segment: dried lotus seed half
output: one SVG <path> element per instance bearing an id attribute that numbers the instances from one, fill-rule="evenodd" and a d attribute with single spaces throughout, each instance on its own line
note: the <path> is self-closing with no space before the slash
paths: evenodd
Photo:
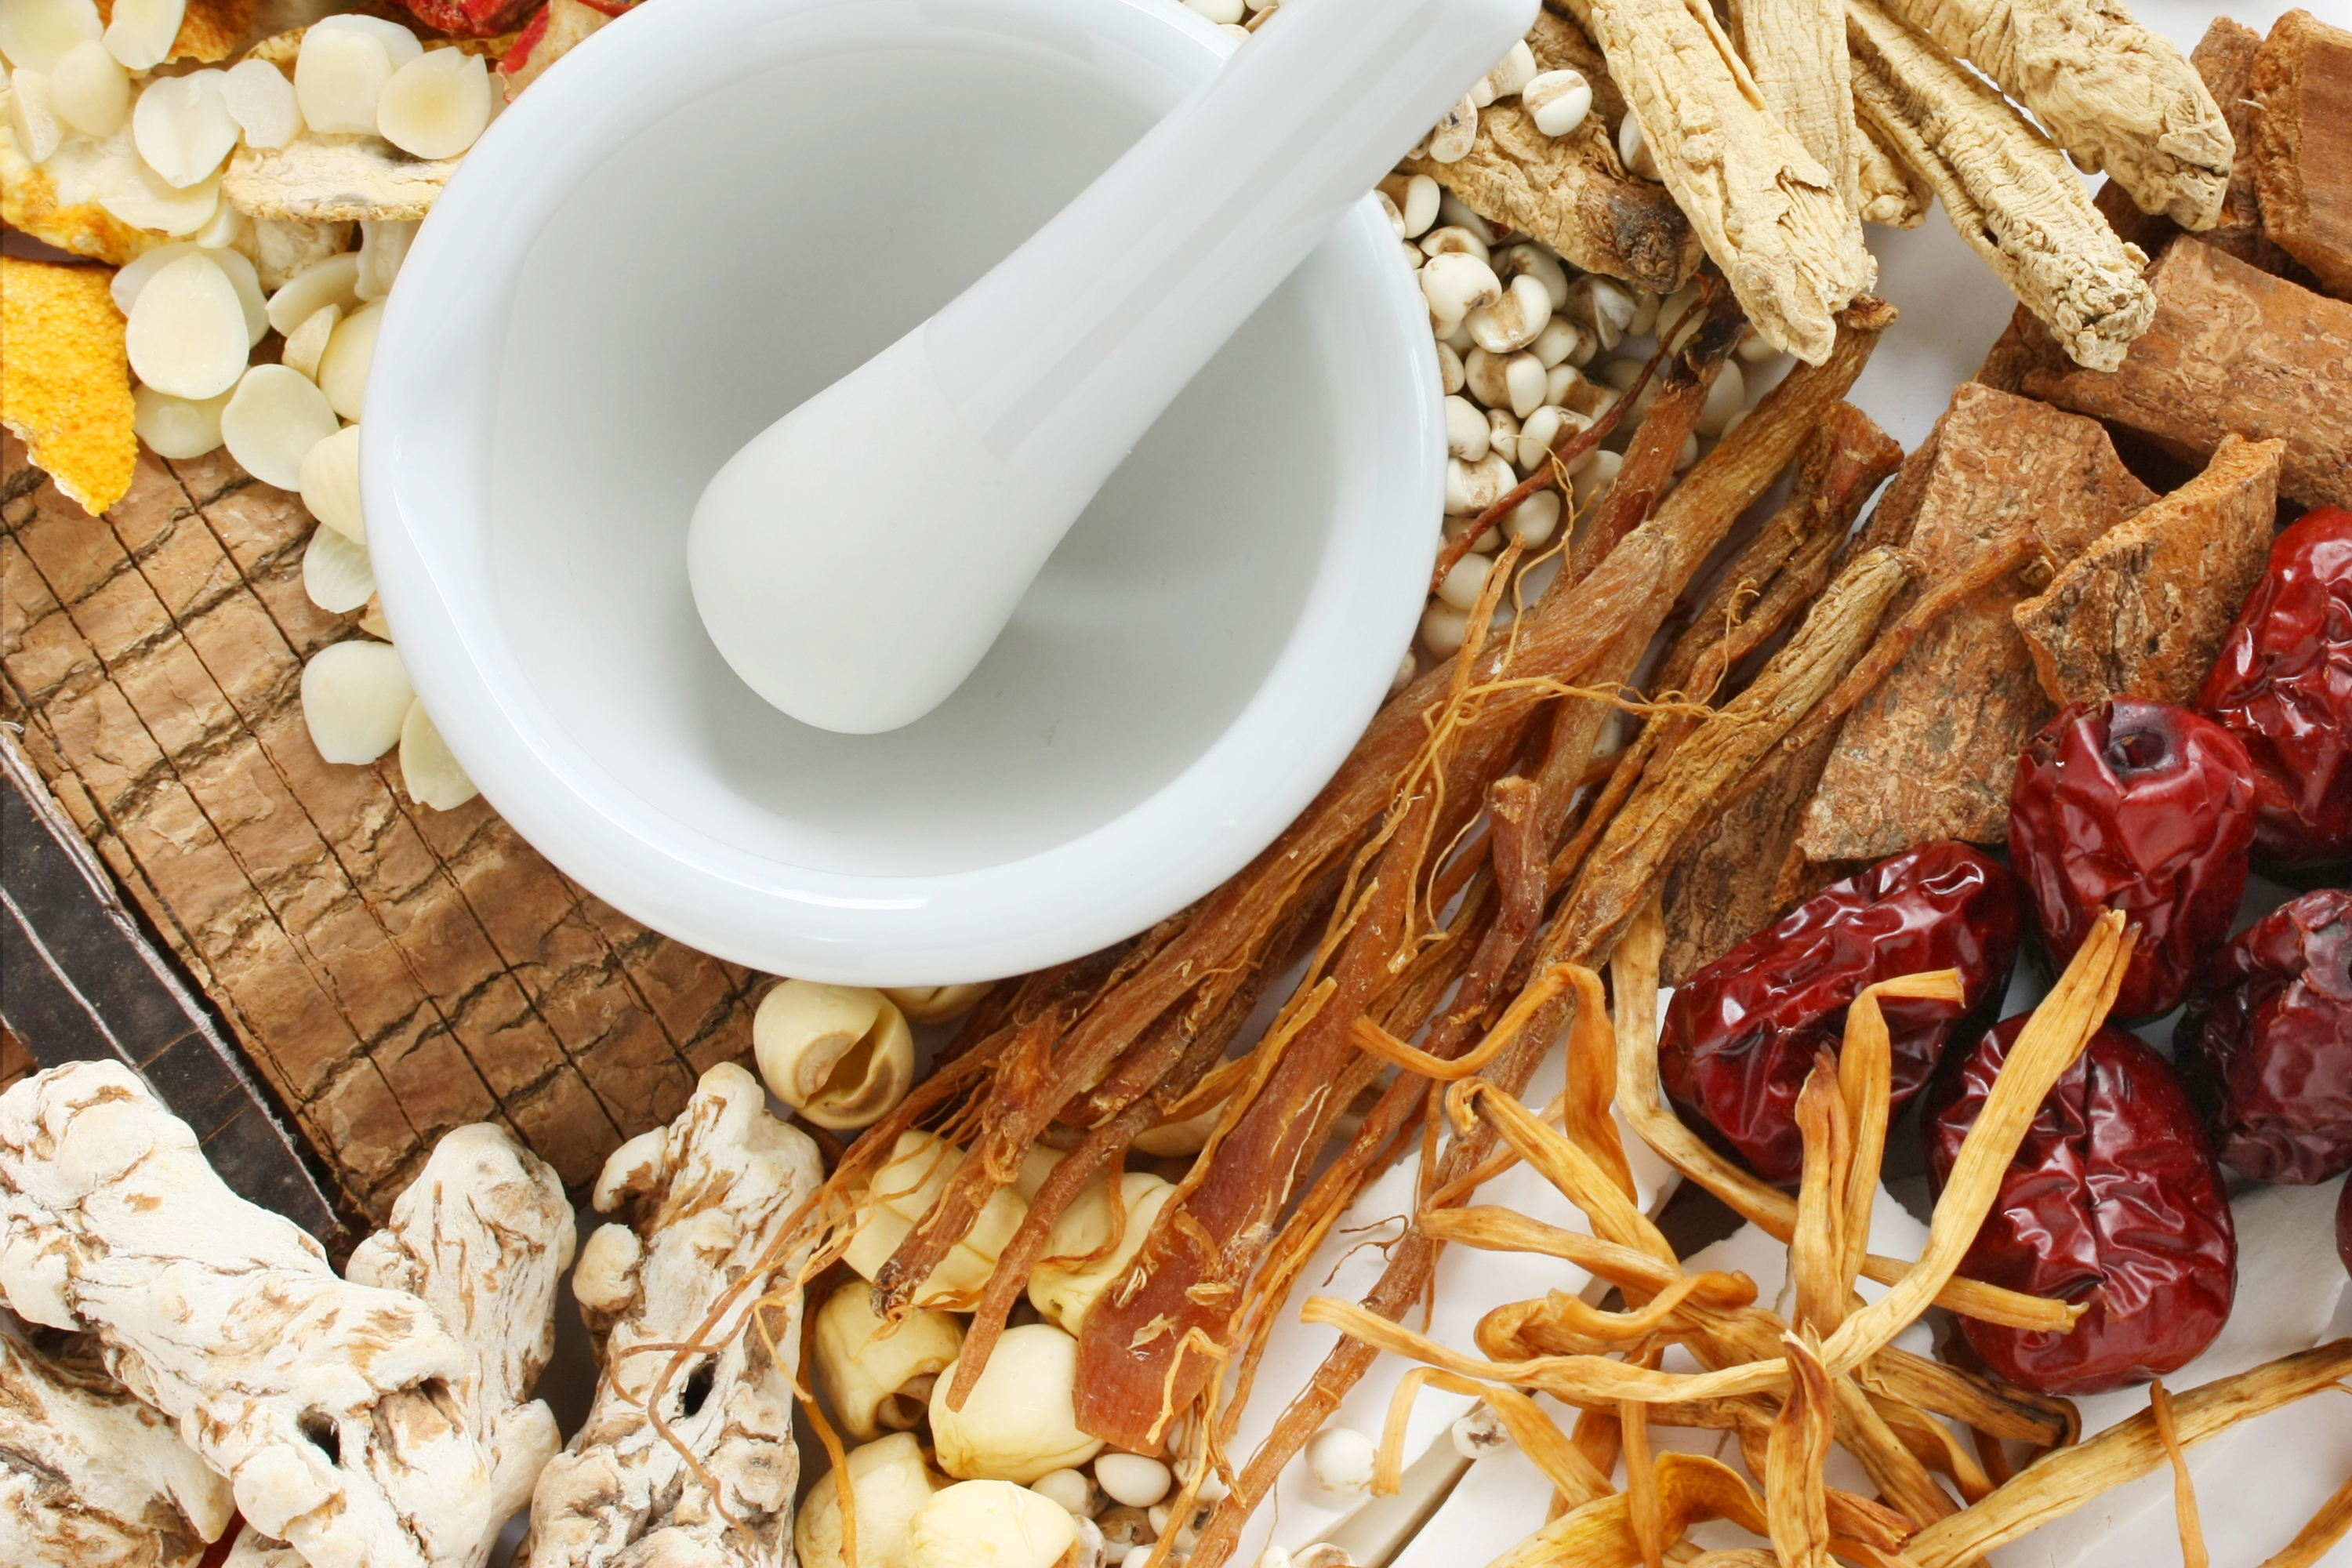
<path id="1" fill-rule="evenodd" d="M 305 506 L 319 521 L 357 544 L 365 545 L 365 531 L 359 484 L 359 457 L 360 426 L 352 424 L 319 441 L 303 457 L 299 473 L 299 489 Z"/>
<path id="2" fill-rule="evenodd" d="M 236 145 L 241 131 L 227 110 L 222 89 L 226 72 L 201 69 L 185 76 L 155 79 L 141 93 L 131 114 L 133 141 L 141 158 L 164 181 L 174 187 L 187 187 L 212 177 Z"/>
<path id="3" fill-rule="evenodd" d="M 757 1009 L 753 1028 L 755 1061 L 770 1089 L 814 1124 L 834 1131 L 849 1131 L 870 1125 L 895 1108 L 911 1086 L 914 1072 L 913 1041 L 906 1019 L 896 1005 L 877 991 L 788 978 L 768 993 Z"/>
<path id="4" fill-rule="evenodd" d="M 318 385 L 337 415 L 354 421 L 362 418 L 368 373 L 382 310 L 381 303 L 370 303 L 349 314 L 334 328 L 319 364 Z"/>
<path id="5" fill-rule="evenodd" d="M 9 125 L 26 159 L 37 163 L 52 155 L 63 142 L 64 130 L 54 109 L 48 77 L 40 72 L 26 68 L 17 70 L 12 77 Z"/>
<path id="6" fill-rule="evenodd" d="M 294 84 L 300 118 L 312 131 L 327 134 L 375 133 L 378 101 L 394 68 L 382 39 L 365 31 L 316 26 L 305 32 L 295 64 Z"/>
<path id="7" fill-rule="evenodd" d="M 67 51 L 81 42 L 99 40 L 104 31 L 92 0 L 9 0 L 0 6 L 0 53 L 15 69 L 49 73 Z"/>
<path id="8" fill-rule="evenodd" d="M 246 314 L 235 283 L 213 257 L 197 249 L 176 257 L 146 279 L 127 316 L 126 346 L 131 367 L 142 383 L 174 395 L 197 400 L 214 397 L 235 387 L 244 372 L 251 345 Z"/>
<path id="9" fill-rule="evenodd" d="M 182 398 L 143 384 L 133 387 L 135 435 L 159 456 L 172 459 L 192 458 L 207 454 L 222 446 L 221 414 L 233 394 L 226 392 L 203 401 Z"/>
<path id="10" fill-rule="evenodd" d="M 96 140 L 110 137 L 121 128 L 130 110 L 129 76 L 100 42 L 86 41 L 74 46 L 59 60 L 50 75 L 51 107 L 65 124 Z"/>
<path id="11" fill-rule="evenodd" d="M 257 479 L 283 489 L 299 489 L 302 459 L 316 444 L 337 432 L 337 420 L 323 394 L 308 378 L 281 365 L 263 364 L 247 370 L 222 413 L 222 437 L 232 457 Z"/>
<path id="12" fill-rule="evenodd" d="M 360 302 L 356 290 L 360 259 L 356 252 L 341 252 L 317 260 L 292 276 L 267 302 L 269 324 L 283 334 L 290 335 L 320 309 L 329 304 L 338 305 L 346 314 L 355 310 Z"/>
<path id="13" fill-rule="evenodd" d="M 339 305 L 330 304 L 316 311 L 292 332 L 287 335 L 280 355 L 280 363 L 315 380 L 318 376 L 320 363 L 334 328 L 341 321 L 342 312 Z"/>
<path id="14" fill-rule="evenodd" d="M 364 606 L 376 590 L 367 550 L 335 530 L 322 526 L 314 530 L 303 556 L 302 573 L 305 594 L 315 605 L 331 614 L 346 614 Z"/>
<path id="15" fill-rule="evenodd" d="M 228 69 L 223 86 L 224 100 L 228 112 L 242 129 L 246 142 L 256 149 L 275 150 L 286 147 L 299 136 L 303 125 L 294 86 L 276 65 L 261 59 L 245 59 Z"/>
<path id="16" fill-rule="evenodd" d="M 354 640 L 335 644 L 318 652 L 304 668 L 300 686 L 303 716 L 316 750 L 329 763 L 360 764 L 374 762 L 400 740 L 415 695 L 396 651 L 389 643 Z"/>
<path id="17" fill-rule="evenodd" d="M 107 50 L 129 70 L 147 70 L 167 59 L 184 18 L 185 0 L 115 0 L 103 38 Z"/>
<path id="18" fill-rule="evenodd" d="M 412 702 L 400 733 L 400 759 L 404 788 L 413 801 L 436 810 L 451 810 L 473 799 L 479 792 L 451 752 L 421 702 Z"/>
<path id="19" fill-rule="evenodd" d="M 413 156 L 429 160 L 457 157 L 469 149 L 487 126 L 492 111 L 492 93 L 484 59 L 457 48 L 428 50 L 394 73 L 378 100 L 378 131 L 387 140 Z"/>

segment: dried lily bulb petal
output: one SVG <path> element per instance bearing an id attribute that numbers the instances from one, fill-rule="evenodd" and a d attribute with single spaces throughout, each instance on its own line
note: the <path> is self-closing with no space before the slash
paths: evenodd
<path id="1" fill-rule="evenodd" d="M 423 53 L 423 45 L 411 28 L 382 17 L 357 13 L 339 13 L 323 17 L 311 26 L 310 32 L 353 31 L 373 37 L 385 47 L 391 68 L 396 71 Z"/>
<path id="2" fill-rule="evenodd" d="M 483 58 L 453 47 L 428 51 L 396 71 L 385 86 L 378 104 L 378 130 L 384 139 L 422 160 L 457 157 L 470 148 L 489 122 L 493 96 Z"/>
<path id="3" fill-rule="evenodd" d="M 473 799 L 479 792 L 446 744 L 421 702 L 412 702 L 400 732 L 400 759 L 404 787 L 412 801 L 436 810 L 452 810 Z"/>
<path id="4" fill-rule="evenodd" d="M 340 306 L 345 313 L 355 310 L 360 302 L 355 289 L 360 261 L 356 252 L 333 254 L 298 271 L 267 301 L 269 324 L 283 334 L 289 335 L 320 309 L 331 303 Z"/>
<path id="5" fill-rule="evenodd" d="M 184 18 L 185 0 L 115 0 L 103 38 L 106 49 L 129 70 L 147 70 L 164 62 L 170 53 Z"/>
<path id="6" fill-rule="evenodd" d="M 992 981 L 946 985 L 879 988 L 914 1025 L 929 1025 L 949 1022 L 971 1010 L 993 986 Z"/>
<path id="7" fill-rule="evenodd" d="M 50 72 L 67 51 L 81 42 L 99 40 L 104 31 L 92 0 L 9 0 L 0 6 L 0 53 L 13 68 Z"/>
<path id="8" fill-rule="evenodd" d="M 900 1010 L 878 991 L 788 979 L 767 993 L 754 1016 L 754 1058 L 770 1089 L 814 1124 L 835 1131 L 867 1127 L 895 1108 L 912 1085 L 915 1063 L 911 1033 Z"/>
<path id="9" fill-rule="evenodd" d="M 394 69 L 382 39 L 356 29 L 313 26 L 306 32 L 298 54 L 294 80 L 300 117 L 312 131 L 332 134 L 375 132 L 379 99 Z"/>
<path id="10" fill-rule="evenodd" d="M 366 550 L 337 531 L 322 526 L 314 531 L 303 555 L 302 574 L 305 595 L 320 608 L 338 615 L 354 611 L 366 605 L 375 592 L 374 577 Z"/>
<path id="11" fill-rule="evenodd" d="M 222 446 L 220 416 L 232 394 L 227 391 L 210 398 L 198 400 L 184 399 L 142 384 L 133 388 L 135 434 L 157 455 L 171 459 L 193 458 L 208 453 Z"/>
<path id="12" fill-rule="evenodd" d="M 370 301 L 387 297 L 422 221 L 362 220 L 362 242 L 355 289 L 359 300 Z M 457 50 L 440 50 L 436 54 L 456 54 Z"/>
<path id="13" fill-rule="evenodd" d="M 300 686 L 303 717 L 319 755 L 330 763 L 361 764 L 373 762 L 400 740 L 404 722 L 415 698 L 395 648 L 385 643 L 352 639 L 323 648 L 304 668 Z"/>
<path id="14" fill-rule="evenodd" d="M 14 72 L 10 81 L 11 90 L 10 123 L 19 147 L 29 161 L 38 163 L 56 153 L 63 139 L 64 130 L 54 109 L 50 81 L 46 73 L 22 67 Z"/>
<path id="15" fill-rule="evenodd" d="M 185 188 L 213 176 L 236 145 L 241 132 L 227 110 L 222 89 L 226 72 L 202 69 L 185 76 L 155 79 L 141 92 L 132 114 L 133 140 L 142 159 L 170 185 Z"/>
<path id="16" fill-rule="evenodd" d="M 383 308 L 380 303 L 370 303 L 345 317 L 333 330 L 320 363 L 318 384 L 336 414 L 356 422 L 362 417 L 368 372 Z"/>
<path id="17" fill-rule="evenodd" d="M 223 89 L 226 110 L 241 128 L 247 143 L 257 149 L 273 150 L 287 147 L 299 136 L 303 126 L 295 88 L 277 66 L 264 60 L 247 58 L 227 70 Z"/>
<path id="18" fill-rule="evenodd" d="M 361 546 L 366 542 L 359 482 L 360 426 L 352 424 L 317 442 L 303 458 L 299 474 L 299 489 L 305 506 L 318 521 Z"/>
<path id="19" fill-rule="evenodd" d="M 128 315 L 126 343 L 131 367 L 142 383 L 175 395 L 194 399 L 209 398 L 228 391 L 244 373 L 250 344 L 244 310 L 235 284 L 215 259 L 200 250 L 174 258 L 143 283 Z"/>
<path id="20" fill-rule="evenodd" d="M 248 369 L 222 414 L 223 441 L 237 462 L 261 481 L 289 490 L 299 489 L 303 458 L 313 446 L 336 432 L 337 423 L 323 394 L 307 377 L 282 365 L 264 364 Z"/>
<path id="21" fill-rule="evenodd" d="M 291 333 L 287 335 L 279 362 L 316 381 L 319 372 L 319 363 L 335 326 L 340 322 L 343 312 L 339 305 L 330 304 L 316 311 Z"/>
<path id="22" fill-rule="evenodd" d="M 110 136 L 121 128 L 130 110 L 129 76 L 100 42 L 85 40 L 66 52 L 50 73 L 51 103 L 58 118 L 69 128 L 98 140 Z"/>

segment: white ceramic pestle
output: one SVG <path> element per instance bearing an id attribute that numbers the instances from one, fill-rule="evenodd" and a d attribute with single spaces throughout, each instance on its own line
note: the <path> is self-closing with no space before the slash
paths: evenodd
<path id="1" fill-rule="evenodd" d="M 1383 174 L 1527 32 L 1538 0 L 1286 0 L 1247 45 L 1030 239 L 929 321 L 767 428 L 722 467 L 698 499 L 688 541 L 690 581 L 703 624 L 728 663 L 763 699 L 796 720 L 837 732 L 886 732 L 919 720 L 961 685 L 994 642 L 1038 571 L 1097 491 L 1192 377 Z M 869 477 L 878 470 L 895 478 L 877 496 Z"/>

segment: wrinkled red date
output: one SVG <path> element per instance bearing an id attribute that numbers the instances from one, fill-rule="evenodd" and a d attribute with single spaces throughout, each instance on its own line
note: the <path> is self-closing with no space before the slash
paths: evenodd
<path id="1" fill-rule="evenodd" d="M 2231 730 L 2246 747 L 2255 768 L 2258 796 L 2257 853 L 2268 860 L 2292 866 L 2352 859 L 2352 511 L 2326 506 L 2307 513 L 2274 541 L 2265 575 L 2242 608 L 2199 697 L 2198 708 Z"/>
<path id="2" fill-rule="evenodd" d="M 511 30 L 532 11 L 537 0 L 402 0 L 421 23 L 460 38 L 488 38 Z"/>
<path id="3" fill-rule="evenodd" d="M 1963 1331 L 1990 1367 L 2019 1385 L 2055 1394 L 2090 1394 L 2173 1372 L 2200 1353 L 2224 1325 L 2234 1296 L 2236 1242 L 2221 1177 L 2189 1098 L 2164 1059 L 2133 1035 L 2104 1026 L 2040 1107 L 1961 1268 L 1970 1278 L 2088 1306 L 2071 1333 L 2030 1332 L 1962 1319 Z M 2000 1068 L 2028 1017 L 2005 1020 L 1964 1056 L 1956 1053 L 1930 1091 L 1925 1115 L 1930 1173 L 1938 1194 Z"/>
<path id="4" fill-rule="evenodd" d="M 2155 1017 L 2178 1005 L 2204 957 L 2225 942 L 2246 882 L 2254 825 L 2252 773 L 2244 748 L 2222 727 L 2178 707 L 2119 697 L 2092 707 L 2074 705 L 2062 711 L 2021 753 L 2013 789 L 2010 839 L 2011 866 L 2028 893 L 2054 966 L 2063 967 L 2105 909 L 2119 909 L 2143 931 L 2112 1012 L 2123 1020 Z"/>
<path id="5" fill-rule="evenodd" d="M 2179 1071 L 2225 1163 L 2257 1181 L 2307 1184 L 2324 1181 L 2352 1168 L 2352 891 L 2322 889 L 2274 910 L 2229 944 L 2209 963 L 2174 1037 Z"/>
<path id="6" fill-rule="evenodd" d="M 1938 842 L 1919 847 L 1826 889 L 1692 976 L 1674 993 L 1661 1043 L 1662 1078 L 1686 1119 L 1711 1128 L 1768 1180 L 1790 1183 L 1801 1175 L 1802 1144 L 1793 1119 L 1796 1100 L 1821 1048 L 1836 1049 L 1848 1005 L 1872 982 L 1951 967 L 1962 972 L 1965 998 L 1960 1005 L 1910 999 L 1885 1004 L 1893 1045 L 1893 1099 L 1896 1115 L 1920 1091 L 1963 1019 L 1982 1005 L 1997 1004 L 2013 962 L 2022 919 L 2013 882 L 2000 864 L 1963 844 Z"/>

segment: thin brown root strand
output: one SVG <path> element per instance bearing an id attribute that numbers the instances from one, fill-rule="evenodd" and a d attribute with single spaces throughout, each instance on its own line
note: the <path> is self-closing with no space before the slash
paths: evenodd
<path id="1" fill-rule="evenodd" d="M 2150 1384 L 2150 1413 L 2157 1434 L 2173 1472 L 2176 1521 L 2182 1550 L 2184 1568 L 2209 1568 L 2210 1557 L 2204 1539 L 2195 1488 L 2175 1422 L 2171 1398 L 2160 1378 Z"/>

